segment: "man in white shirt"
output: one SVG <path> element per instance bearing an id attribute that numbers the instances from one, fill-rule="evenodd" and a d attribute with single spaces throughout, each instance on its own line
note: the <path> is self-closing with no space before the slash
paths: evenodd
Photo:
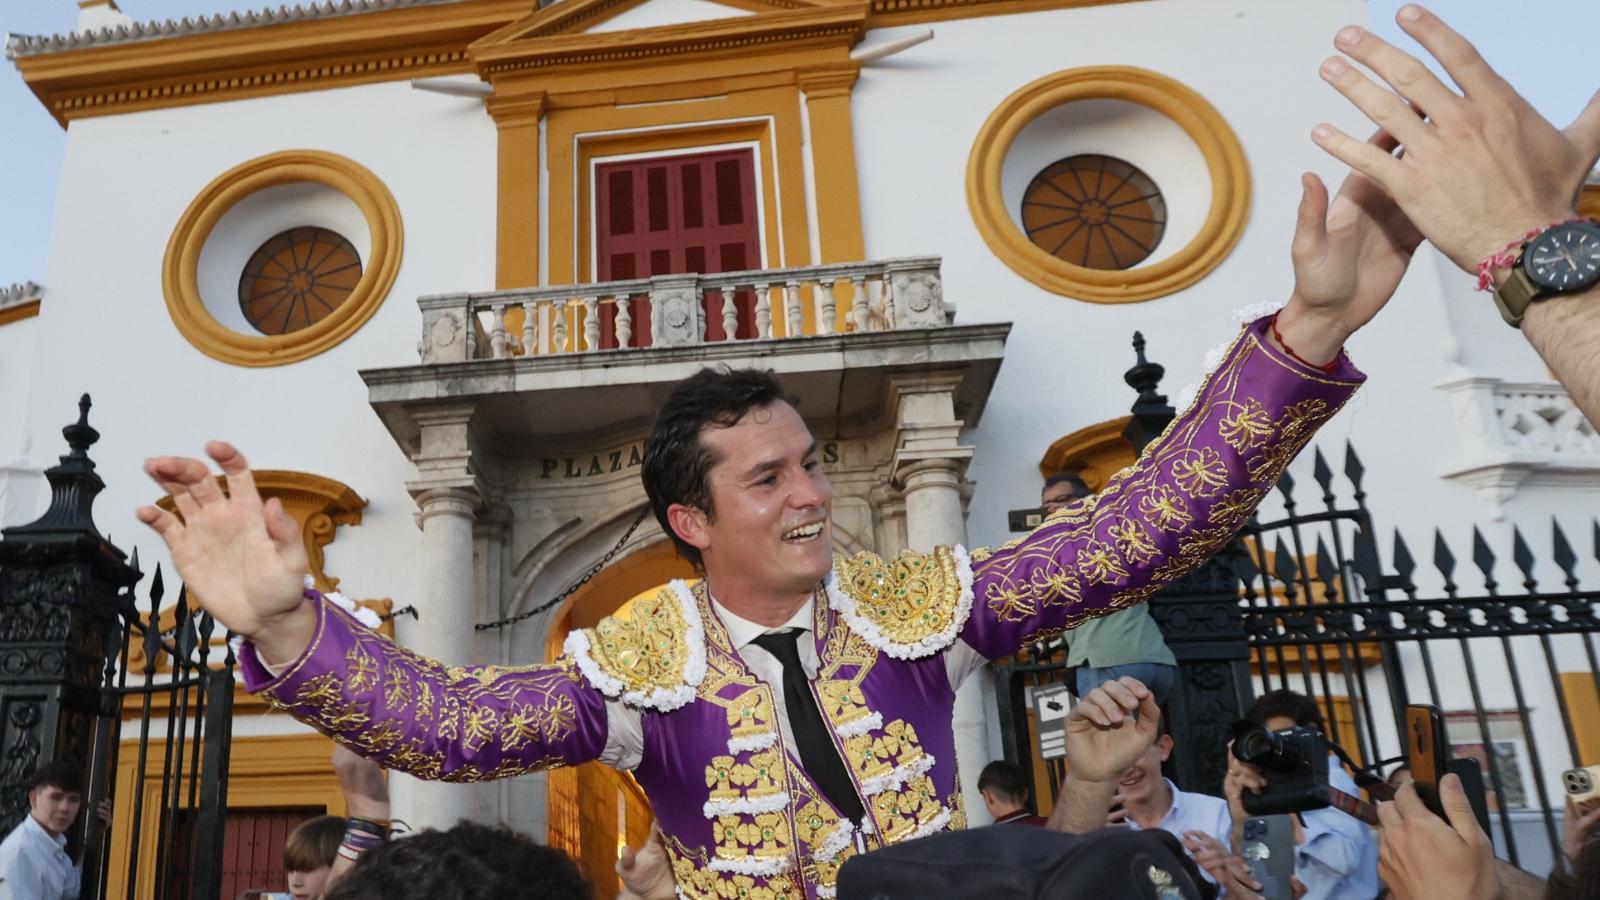
<path id="1" fill-rule="evenodd" d="M 82 805 L 83 775 L 77 767 L 59 762 L 39 767 L 30 781 L 28 796 L 30 812 L 0 844 L 0 900 L 73 900 L 79 896 L 80 872 L 66 851 L 66 832 L 76 820 Z"/>
<path id="2" fill-rule="evenodd" d="M 1167 831 L 1179 839 L 1200 868 L 1207 880 L 1219 885 L 1228 897 L 1252 897 L 1259 888 L 1242 859 L 1228 850 L 1232 827 L 1228 803 L 1222 798 L 1179 790 L 1172 781 L 1162 776 L 1161 765 L 1170 755 L 1175 744 L 1171 735 L 1163 733 L 1122 776 L 1106 824 L 1126 826 L 1135 830 L 1156 828 Z"/>

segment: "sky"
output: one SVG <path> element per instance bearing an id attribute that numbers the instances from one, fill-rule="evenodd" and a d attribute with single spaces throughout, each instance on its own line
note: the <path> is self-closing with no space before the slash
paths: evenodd
<path id="1" fill-rule="evenodd" d="M 1541 114 L 1565 126 L 1600 86 L 1600 54 L 1594 49 L 1600 34 L 1600 2 L 1588 0 L 1434 0 L 1429 6 L 1477 44 L 1484 56 L 1530 99 Z M 12 65 L 0 60 L 0 182 L 5 208 L 0 218 L 0 286 L 28 280 L 44 283 L 52 219 L 65 134 L 29 91 Z M 0 33 L 41 34 L 71 31 L 77 20 L 75 0 L 0 0 Z M 122 10 L 137 20 L 192 16 L 277 5 L 254 0 L 120 0 Z M 1394 16 L 1403 0 L 1368 0 L 1373 27 L 1388 40 L 1421 52 L 1394 24 Z M 1286 3 L 1315 3 L 1323 0 L 1277 0 Z"/>

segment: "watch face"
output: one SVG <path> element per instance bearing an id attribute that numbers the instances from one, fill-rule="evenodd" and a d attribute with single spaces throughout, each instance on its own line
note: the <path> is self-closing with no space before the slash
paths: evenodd
<path id="1" fill-rule="evenodd" d="M 1525 251 L 1523 268 L 1534 283 L 1543 288 L 1558 292 L 1568 292 L 1582 290 L 1600 281 L 1600 228 L 1589 222 L 1577 222 L 1551 228 L 1536 238 Z"/>

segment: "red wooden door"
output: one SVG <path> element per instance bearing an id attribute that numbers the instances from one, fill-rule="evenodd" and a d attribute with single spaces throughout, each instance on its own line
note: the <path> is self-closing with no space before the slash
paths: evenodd
<path id="1" fill-rule="evenodd" d="M 325 807 L 286 809 L 228 809 L 225 815 L 221 897 L 231 900 L 250 890 L 287 891 L 282 855 L 284 844 L 289 834 L 304 821 L 326 814 Z"/>
<path id="2" fill-rule="evenodd" d="M 610 281 L 672 274 L 733 272 L 761 267 L 759 211 L 756 196 L 753 150 L 741 149 L 605 163 L 595 168 L 597 280 Z M 734 298 L 738 314 L 737 337 L 754 337 L 754 294 L 743 290 Z M 632 304 L 633 332 L 631 347 L 650 345 L 648 305 L 640 298 Z M 711 292 L 704 300 L 709 341 L 724 341 L 720 298 Z M 607 304 L 601 311 L 601 347 L 615 348 L 614 309 Z"/>

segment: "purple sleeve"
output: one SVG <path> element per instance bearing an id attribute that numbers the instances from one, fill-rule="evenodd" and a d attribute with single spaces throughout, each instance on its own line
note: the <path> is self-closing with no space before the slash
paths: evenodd
<path id="1" fill-rule="evenodd" d="M 263 694 L 276 706 L 382 766 L 426 779 L 465 782 L 505 777 L 591 760 L 602 752 L 607 732 L 605 698 L 583 681 L 569 657 L 543 665 L 448 667 L 413 653 L 360 624 L 312 590 L 307 594 L 319 611 L 314 637 L 301 656 L 275 677 L 262 664 L 250 643 L 240 648 L 240 668 L 248 691 Z"/>
<path id="2" fill-rule="evenodd" d="M 1032 533 L 996 549 L 972 551 L 974 608 L 961 638 L 990 659 L 1010 655 L 1027 642 L 1059 633 L 1085 621 L 1144 601 L 1210 557 L 1236 533 L 1316 430 L 1342 407 L 1365 379 L 1342 352 L 1330 374 L 1294 362 L 1266 342 L 1264 318 L 1246 327 L 1215 371 L 1206 378 L 1196 399 L 1131 466 L 1113 475 L 1099 495 L 1057 511 Z"/>

